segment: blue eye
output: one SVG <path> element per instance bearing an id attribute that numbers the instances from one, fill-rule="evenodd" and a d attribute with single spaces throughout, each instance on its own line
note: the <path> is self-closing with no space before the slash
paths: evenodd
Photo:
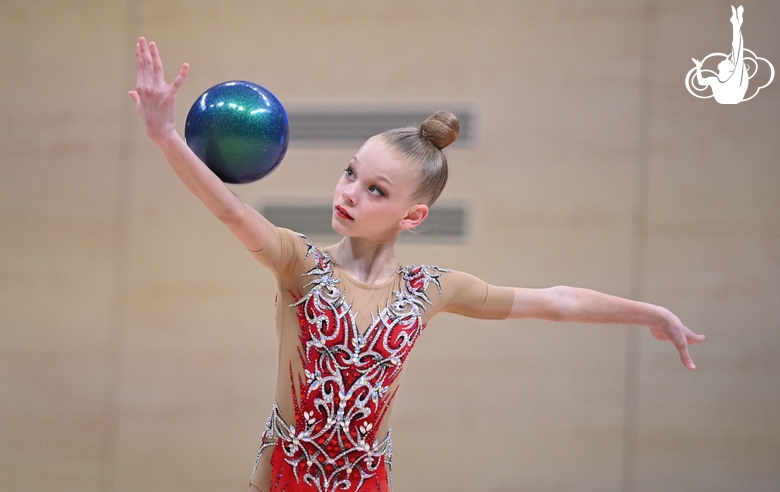
<path id="1" fill-rule="evenodd" d="M 345 175 L 349 178 L 353 178 L 354 176 L 354 172 L 352 168 L 350 167 L 349 167 L 344 170 L 345 171 Z"/>
<path id="2" fill-rule="evenodd" d="M 373 185 L 369 187 L 369 192 L 381 196 L 386 196 L 384 192 L 377 186 L 375 185 Z"/>

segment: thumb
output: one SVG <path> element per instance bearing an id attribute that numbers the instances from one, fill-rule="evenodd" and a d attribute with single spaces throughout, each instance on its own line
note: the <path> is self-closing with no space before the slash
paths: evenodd
<path id="1" fill-rule="evenodd" d="M 140 103 L 140 99 L 137 92 L 135 91 L 130 91 L 129 90 L 128 95 L 133 101 L 137 106 Z"/>

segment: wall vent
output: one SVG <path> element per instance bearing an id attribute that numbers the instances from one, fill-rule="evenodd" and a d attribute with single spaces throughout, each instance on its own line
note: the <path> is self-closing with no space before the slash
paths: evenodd
<path id="1" fill-rule="evenodd" d="M 293 110 L 288 110 L 291 144 L 331 146 L 360 144 L 370 137 L 389 129 L 410 126 L 418 126 L 436 110 L 420 109 L 407 111 L 367 109 L 343 110 Z M 458 139 L 452 146 L 470 145 L 474 137 L 474 115 L 468 110 L 452 110 L 458 116 L 461 127 L 461 131 Z"/>
<path id="2" fill-rule="evenodd" d="M 257 208 L 269 221 L 278 226 L 290 229 L 308 236 L 337 236 L 331 227 L 331 221 L 332 213 L 330 204 L 313 204 L 307 205 L 293 204 L 289 205 L 281 204 L 267 204 Z M 468 222 L 468 214 L 467 207 L 463 204 L 447 203 L 437 204 L 430 209 L 429 215 L 422 225 L 412 232 L 404 232 L 401 236 L 401 240 L 412 242 L 463 242 L 467 236 Z"/>

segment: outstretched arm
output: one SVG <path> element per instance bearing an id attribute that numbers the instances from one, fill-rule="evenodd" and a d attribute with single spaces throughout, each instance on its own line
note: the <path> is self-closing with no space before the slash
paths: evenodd
<path id="1" fill-rule="evenodd" d="M 516 288 L 512 308 L 508 318 L 536 318 L 557 321 L 565 321 L 589 323 L 622 324 L 648 327 L 655 338 L 661 340 L 670 340 L 678 350 L 682 362 L 688 369 L 696 369 L 688 351 L 688 345 L 701 342 L 706 337 L 694 333 L 681 323 L 678 317 L 663 307 L 613 296 L 586 289 L 560 286 L 546 289 L 530 289 Z"/>
<path id="2" fill-rule="evenodd" d="M 137 84 L 136 90 L 127 93 L 133 101 L 146 127 L 147 134 L 163 153 L 173 170 L 188 189 L 199 198 L 216 217 L 225 224 L 250 251 L 260 251 L 265 244 L 268 224 L 267 220 L 251 207 L 247 205 L 226 186 L 188 147 L 176 129 L 176 96 L 188 73 L 189 67 L 185 62 L 171 85 L 165 82 L 163 66 L 157 46 L 154 42 L 148 43 L 142 36 L 136 46 Z"/>
<path id="3" fill-rule="evenodd" d="M 710 77 L 704 78 L 701 72 L 702 62 L 692 57 L 693 62 L 695 63 L 696 69 L 696 75 L 697 81 L 700 86 L 705 87 L 710 84 L 710 79 L 714 79 L 714 77 Z"/>

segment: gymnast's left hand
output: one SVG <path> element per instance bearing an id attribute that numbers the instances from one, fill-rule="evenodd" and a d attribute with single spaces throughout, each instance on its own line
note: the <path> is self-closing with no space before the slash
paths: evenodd
<path id="1" fill-rule="evenodd" d="M 648 327 L 653 337 L 659 340 L 667 340 L 672 342 L 678 351 L 681 360 L 685 367 L 691 370 L 695 369 L 696 367 L 689 354 L 688 345 L 697 344 L 701 342 L 705 339 L 704 335 L 694 333 L 683 324 L 678 317 L 666 309 L 666 314 L 664 321 L 659 324 L 655 324 Z"/>

